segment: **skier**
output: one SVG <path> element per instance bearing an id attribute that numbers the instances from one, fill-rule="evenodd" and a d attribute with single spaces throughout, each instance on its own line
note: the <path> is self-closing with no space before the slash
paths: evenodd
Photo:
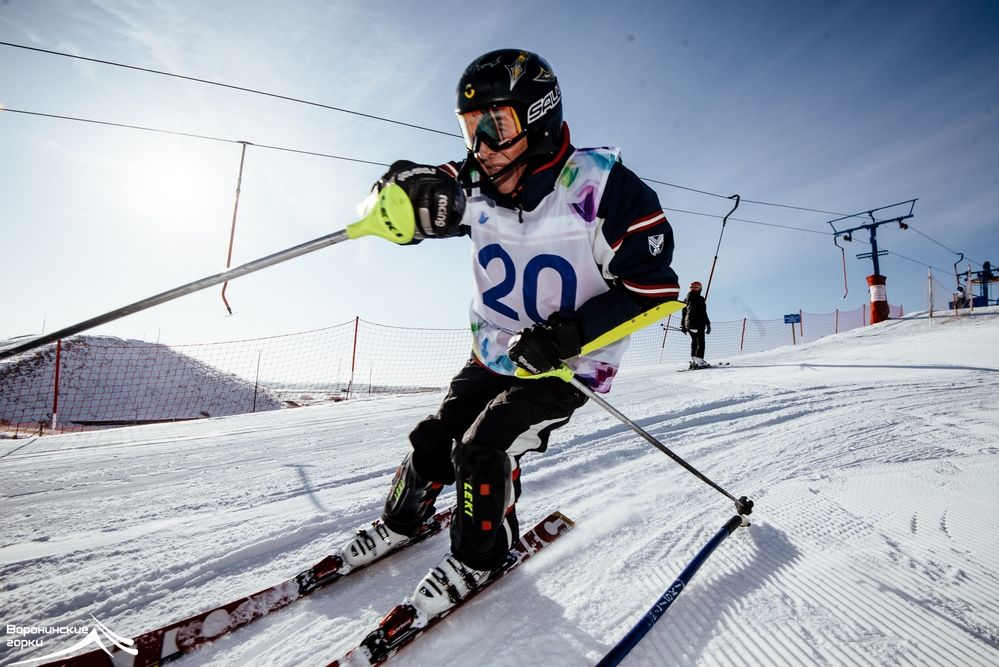
<path id="1" fill-rule="evenodd" d="M 705 368 L 711 366 L 704 360 L 705 346 L 705 335 L 711 333 L 711 325 L 706 308 L 706 302 L 701 294 L 702 284 L 698 281 L 693 281 L 689 287 L 689 291 L 685 300 L 686 304 L 681 315 L 681 332 L 691 335 L 691 357 L 689 369 Z"/>
<path id="2" fill-rule="evenodd" d="M 360 530 L 341 551 L 348 566 L 363 565 L 404 544 L 434 512 L 435 499 L 446 485 L 457 484 L 458 505 L 451 525 L 451 551 L 417 586 L 412 603 L 426 620 L 447 610 L 501 566 L 520 531 L 514 506 L 521 493 L 520 458 L 528 451 L 544 452 L 552 431 L 565 424 L 587 398 L 568 383 L 556 378 L 528 379 L 515 376 L 519 366 L 534 375 L 559 367 L 564 361 L 592 390 L 607 393 L 624 350 L 620 342 L 581 357 L 581 345 L 661 302 L 679 298 L 678 278 L 670 267 L 674 236 L 655 192 L 621 163 L 618 148 L 575 149 L 562 116 L 561 92 L 553 70 L 542 57 L 524 50 L 504 49 L 486 53 L 467 66 L 458 83 L 456 112 L 467 151 L 466 159 L 437 167 L 398 160 L 374 187 L 396 182 L 411 197 L 418 227 L 413 244 L 426 239 L 470 235 L 473 254 L 472 357 L 453 379 L 437 414 L 421 420 L 410 434 L 412 449 L 396 471 L 380 520 Z"/>

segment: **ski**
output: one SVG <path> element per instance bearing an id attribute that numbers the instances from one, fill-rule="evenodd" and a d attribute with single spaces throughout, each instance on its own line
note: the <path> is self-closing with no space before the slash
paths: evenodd
<path id="1" fill-rule="evenodd" d="M 393 608 L 365 638 L 342 658 L 329 663 L 328 667 L 368 667 L 382 664 L 442 620 L 496 581 L 572 528 L 575 523 L 559 512 L 553 512 L 521 536 L 507 555 L 506 563 L 453 607 L 440 615 L 432 617 L 423 625 L 416 626 L 417 613 L 409 597 Z"/>
<path id="2" fill-rule="evenodd" d="M 131 649 L 139 651 L 135 656 L 114 646 L 112 654 L 100 649 L 45 664 L 41 667 L 149 667 L 176 659 L 220 637 L 239 629 L 264 616 L 284 608 L 309 594 L 367 566 L 344 570 L 344 563 L 339 553 L 328 556 L 294 577 L 274 586 L 135 637 Z M 439 533 L 450 524 L 453 509 L 435 514 L 410 541 L 373 562 L 377 562 Z"/>
<path id="3" fill-rule="evenodd" d="M 729 362 L 719 362 L 707 366 L 692 368 L 686 368 L 677 370 L 677 372 L 686 372 L 691 371 L 706 370 L 714 368 L 722 368 L 730 366 L 732 364 Z"/>

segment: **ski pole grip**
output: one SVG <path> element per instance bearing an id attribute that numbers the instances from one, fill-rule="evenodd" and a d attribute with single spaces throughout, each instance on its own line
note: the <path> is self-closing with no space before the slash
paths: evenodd
<path id="1" fill-rule="evenodd" d="M 583 345 L 580 351 L 580 355 L 585 355 L 603 347 L 613 344 L 683 308 L 686 304 L 681 301 L 669 301 L 660 304 L 620 324 L 589 342 Z M 540 374 L 532 374 L 523 368 L 518 368 L 515 373 L 517 377 L 527 379 L 538 379 L 546 377 L 557 377 L 568 383 L 573 377 L 573 373 L 564 363 L 560 368 Z"/>
<path id="2" fill-rule="evenodd" d="M 751 514 L 754 505 L 753 501 L 742 495 L 735 503 L 736 509 L 739 515 L 747 515 Z"/>
<path id="3" fill-rule="evenodd" d="M 371 208 L 361 220 L 348 225 L 345 230 L 347 237 L 351 239 L 373 235 L 400 245 L 408 244 L 413 240 L 415 232 L 415 214 L 408 196 L 401 186 L 390 182 L 379 190 Z"/>

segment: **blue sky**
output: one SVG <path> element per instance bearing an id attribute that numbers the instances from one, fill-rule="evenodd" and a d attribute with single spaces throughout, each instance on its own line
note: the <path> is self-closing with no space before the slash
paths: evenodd
<path id="1" fill-rule="evenodd" d="M 0 40 L 257 89 L 422 126 L 435 132 L 174 78 L 0 46 L 0 103 L 7 109 L 73 116 L 227 139 L 215 141 L 0 112 L 0 221 L 3 255 L 0 271 L 0 338 L 52 331 L 224 269 L 240 154 L 239 141 L 250 141 L 242 183 L 234 265 L 343 228 L 383 167 L 399 157 L 433 163 L 464 156 L 453 112 L 455 82 L 468 61 L 492 48 L 515 47 L 539 51 L 556 69 L 575 145 L 620 145 L 625 163 L 656 189 L 676 232 L 675 266 L 683 283 L 707 278 L 730 196 L 821 211 L 743 203 L 726 228 L 708 302 L 713 320 L 772 319 L 796 310 L 823 313 L 865 305 L 870 262 L 853 256 L 870 249 L 858 242 L 847 248 L 848 297 L 844 299 L 842 262 L 825 223 L 835 217 L 918 198 L 909 231 L 885 224 L 878 233 L 890 301 L 910 311 L 926 309 L 927 265 L 949 286 L 958 251 L 976 268 L 999 257 L 999 5 L 993 2 L 560 2 L 538 3 L 196 2 L 0 0 Z M 174 343 L 242 339 L 325 327 L 355 318 L 397 326 L 463 328 L 471 292 L 467 241 L 453 239 L 404 248 L 371 238 L 345 243 L 235 281 L 227 292 L 235 314 L 228 316 L 216 287 L 102 327 L 98 333 Z M 340 160 L 260 148 L 260 144 L 330 154 L 361 161 Z"/>

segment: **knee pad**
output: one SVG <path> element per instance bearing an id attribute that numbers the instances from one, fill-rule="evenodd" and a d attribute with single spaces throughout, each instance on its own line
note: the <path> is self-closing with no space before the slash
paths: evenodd
<path id="1" fill-rule="evenodd" d="M 443 488 L 443 484 L 425 480 L 419 476 L 412 464 L 412 453 L 409 453 L 397 470 L 384 505 L 382 520 L 389 529 L 397 533 L 409 536 L 425 521 L 433 514 L 435 509 L 434 502 Z"/>
<path id="2" fill-rule="evenodd" d="M 502 564 L 508 551 L 518 536 L 518 526 L 514 509 L 515 495 L 511 458 L 506 452 L 472 445 L 462 445 L 455 449 L 455 461 L 457 477 L 457 509 L 451 528 L 452 552 L 463 562 L 476 569 L 494 569 Z"/>

